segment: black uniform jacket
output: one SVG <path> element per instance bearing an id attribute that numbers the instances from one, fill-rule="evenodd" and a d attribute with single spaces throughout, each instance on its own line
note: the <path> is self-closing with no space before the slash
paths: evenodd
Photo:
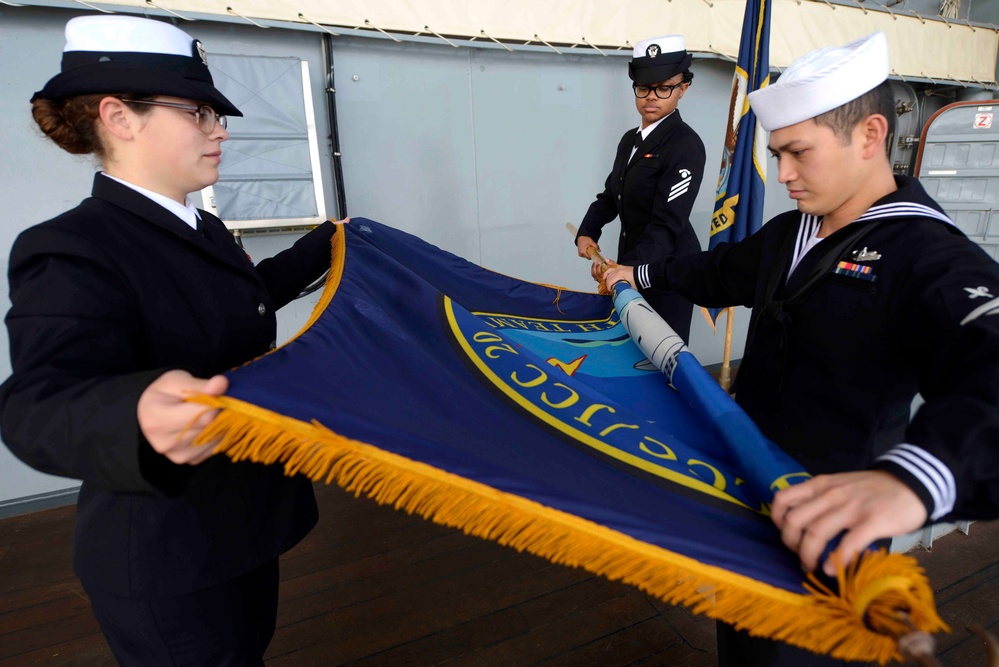
<path id="1" fill-rule="evenodd" d="M 688 220 L 701 183 L 705 161 L 704 146 L 696 132 L 686 124 L 677 109 L 662 121 L 643 141 L 630 161 L 636 130 L 627 131 L 620 141 L 612 170 L 606 181 L 605 189 L 590 206 L 580 226 L 578 234 L 598 240 L 605 225 L 619 215 L 621 222 L 617 261 L 622 264 L 635 265 L 700 252 L 700 243 Z M 669 313 L 679 306 L 684 312 L 688 331 L 691 306 L 668 289 L 650 291 L 646 296 L 650 303 L 675 329 L 685 323 L 676 323 Z"/>
<path id="2" fill-rule="evenodd" d="M 91 198 L 65 214 L 24 231 L 14 244 L 8 268 L 12 307 L 6 319 L 10 337 L 13 374 L 0 389 L 0 427 L 5 444 L 28 465 L 48 473 L 81 479 L 74 547 L 74 566 L 83 583 L 120 596 L 142 598 L 186 593 L 226 581 L 273 558 L 293 546 L 316 524 L 317 511 L 310 481 L 283 477 L 281 468 L 234 462 L 218 455 L 197 466 L 176 466 L 154 451 L 144 439 L 137 424 L 137 400 L 145 388 L 167 369 L 183 369 L 205 378 L 263 355 L 275 343 L 275 312 L 329 267 L 333 224 L 325 223 L 282 253 L 254 267 L 218 218 L 201 211 L 203 235 L 145 196 L 98 173 Z"/>
<path id="3" fill-rule="evenodd" d="M 745 354 L 738 374 L 736 398 L 766 434 L 814 474 L 877 467 L 891 471 L 912 487 L 926 503 L 930 520 L 999 516 L 999 265 L 954 226 L 940 220 L 944 216 L 915 179 L 896 176 L 898 190 L 879 201 L 856 221 L 822 240 L 786 279 L 799 226 L 809 217 L 796 212 L 782 213 L 745 241 L 647 268 L 654 284 L 666 282 L 701 306 L 718 307 L 740 304 L 754 309 Z M 917 390 L 926 401 L 910 421 L 910 404 Z"/>

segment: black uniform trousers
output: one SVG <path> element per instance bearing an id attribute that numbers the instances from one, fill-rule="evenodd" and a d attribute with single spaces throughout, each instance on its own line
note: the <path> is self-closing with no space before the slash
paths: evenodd
<path id="1" fill-rule="evenodd" d="M 121 598 L 97 589 L 85 587 L 94 613 L 117 661 L 123 667 L 264 667 L 263 656 L 275 631 L 279 576 L 278 560 L 274 559 L 234 579 L 212 587 L 181 595 L 144 599 Z"/>
<path id="2" fill-rule="evenodd" d="M 769 639 L 750 636 L 747 632 L 736 629 L 732 626 L 722 622 L 716 622 L 718 660 L 718 667 L 863 667 L 867 665 L 873 667 L 875 663 L 847 662 Z M 890 549 L 891 539 L 880 539 L 869 545 L 868 550 Z M 820 573 L 820 579 L 826 586 L 836 589 L 835 581 Z"/>
<path id="3" fill-rule="evenodd" d="M 718 667 L 862 667 L 872 663 L 846 662 L 824 655 L 820 655 L 773 640 L 750 636 L 747 632 L 737 630 L 728 624 L 717 622 Z"/>

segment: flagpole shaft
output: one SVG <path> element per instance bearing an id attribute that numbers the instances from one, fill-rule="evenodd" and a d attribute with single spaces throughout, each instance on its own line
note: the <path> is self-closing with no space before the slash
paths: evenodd
<path id="1" fill-rule="evenodd" d="M 719 379 L 719 383 L 724 390 L 728 391 L 732 385 L 730 362 L 733 322 L 734 307 L 729 307 L 725 309 L 726 317 L 726 328 L 723 357 L 723 361 Z"/>

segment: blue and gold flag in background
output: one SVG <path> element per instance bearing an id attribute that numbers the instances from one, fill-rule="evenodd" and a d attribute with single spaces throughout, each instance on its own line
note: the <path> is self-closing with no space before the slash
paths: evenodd
<path id="1" fill-rule="evenodd" d="M 769 84 L 769 44 L 771 0 L 746 0 L 739 53 L 733 81 L 730 106 L 714 210 L 711 223 L 709 249 L 723 242 L 737 242 L 762 228 L 766 173 L 766 133 L 759 124 L 748 102 L 748 94 Z M 708 309 L 713 323 L 721 309 Z"/>
<path id="2" fill-rule="evenodd" d="M 302 474 L 481 537 L 638 586 L 650 594 L 764 635 L 814 650 L 870 660 L 885 660 L 895 654 L 895 639 L 869 629 L 882 615 L 852 601 L 867 591 L 884 589 L 909 601 L 909 614 L 918 628 L 939 629 L 930 589 L 912 559 L 896 554 L 869 554 L 852 582 L 838 594 L 808 589 L 795 555 L 785 549 L 767 513 L 773 491 L 806 472 L 753 428 L 733 428 L 741 411 L 723 391 L 717 424 L 697 410 L 697 383 L 673 381 L 690 395 L 675 390 L 628 336 L 609 297 L 529 283 L 489 271 L 377 222 L 356 218 L 335 235 L 332 266 L 323 295 L 305 329 L 282 347 L 229 373 L 229 394 L 197 399 L 222 410 L 200 439 L 222 439 L 219 450 L 234 459 L 284 465 L 287 474 Z M 700 365 L 686 352 L 678 363 Z"/>

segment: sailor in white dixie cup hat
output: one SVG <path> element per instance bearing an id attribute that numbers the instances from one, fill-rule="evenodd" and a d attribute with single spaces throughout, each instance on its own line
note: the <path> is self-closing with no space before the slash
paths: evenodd
<path id="1" fill-rule="evenodd" d="M 884 33 L 878 32 L 839 47 L 828 47 L 811 52 L 793 62 L 780 76 L 777 82 L 749 94 L 749 102 L 765 130 L 769 132 L 817 117 L 860 97 L 888 79 L 890 69 L 888 43 Z"/>
<path id="2" fill-rule="evenodd" d="M 738 304 L 753 307 L 753 317 L 735 387 L 736 400 L 771 439 L 817 477 L 776 492 L 771 514 L 785 544 L 798 555 L 804 569 L 836 573 L 824 550 L 839 537 L 838 554 L 847 562 L 867 547 L 938 521 L 999 518 L 999 343 L 999 265 L 957 228 L 915 178 L 894 175 L 887 150 L 896 115 L 890 81 L 888 41 L 883 33 L 875 33 L 845 45 L 813 51 L 791 64 L 774 84 L 750 94 L 749 101 L 769 135 L 769 149 L 778 162 L 778 178 L 798 208 L 771 219 L 761 230 L 737 244 L 722 244 L 709 252 L 607 271 L 606 281 L 628 280 L 641 291 L 669 286 L 699 305 L 721 307 Z M 718 624 L 719 666 L 803 667 L 857 664 L 758 638 Z M 917 392 L 927 400 L 912 417 L 909 408 Z"/>
<path id="3" fill-rule="evenodd" d="M 281 469 L 232 461 L 192 442 L 216 414 L 184 399 L 193 393 L 220 395 L 228 388 L 225 371 L 268 352 L 276 337 L 275 312 L 329 268 L 330 241 L 337 227 L 327 222 L 297 241 L 293 247 L 254 266 L 217 217 L 196 208 L 187 195 L 217 181 L 227 132 L 225 117 L 242 114 L 214 85 L 203 46 L 184 31 L 159 21 L 117 15 L 76 17 L 68 22 L 61 71 L 32 98 L 32 113 L 41 131 L 69 153 L 95 155 L 102 169 L 94 178 L 92 196 L 73 209 L 20 233 L 8 260 L 11 309 L 7 317 L 13 373 L 0 388 L 0 429 L 4 443 L 25 463 L 45 472 L 81 480 L 73 548 L 73 565 L 118 664 L 125 666 L 196 665 L 259 665 L 274 631 L 278 594 L 278 557 L 302 539 L 317 521 L 317 510 L 310 480 L 284 477 Z"/>
<path id="4" fill-rule="evenodd" d="M 622 224 L 618 246 L 618 262 L 634 264 L 698 252 L 701 246 L 688 219 L 703 176 L 705 153 L 700 137 L 682 120 L 677 107 L 693 80 L 692 55 L 686 51 L 683 35 L 667 35 L 637 42 L 628 66 L 636 107 L 642 119 L 638 129 L 629 129 L 620 140 L 604 190 L 590 206 L 583 219 L 576 238 L 577 254 L 586 259 L 595 247 L 605 226 L 618 216 Z M 649 303 L 686 342 L 688 338 L 693 304 L 670 289 L 645 295 Z M 602 267 L 595 263 L 590 270 L 599 282 Z"/>
<path id="5" fill-rule="evenodd" d="M 853 143 L 858 121 L 867 116 L 877 114 L 884 119 L 886 135 L 892 135 L 895 120 L 894 101 L 889 82 L 889 54 L 886 36 L 878 32 L 839 47 L 828 47 L 811 52 L 793 62 L 774 84 L 749 94 L 749 102 L 764 128 L 770 132 L 769 147 L 781 167 L 779 179 L 788 186 L 789 195 L 797 202 L 799 211 L 823 217 L 820 227 L 806 241 L 807 248 L 799 254 L 799 258 L 820 240 L 854 220 L 874 200 L 868 201 L 870 187 L 880 185 L 878 192 L 895 188 L 893 179 L 878 170 L 873 181 L 862 182 L 863 172 L 848 165 L 853 155 L 840 155 L 846 161 L 831 168 L 819 178 L 810 178 L 808 171 L 786 169 L 791 162 L 797 165 L 800 151 L 788 150 L 799 145 L 818 128 L 827 128 L 844 144 L 860 146 L 863 138 Z"/>

